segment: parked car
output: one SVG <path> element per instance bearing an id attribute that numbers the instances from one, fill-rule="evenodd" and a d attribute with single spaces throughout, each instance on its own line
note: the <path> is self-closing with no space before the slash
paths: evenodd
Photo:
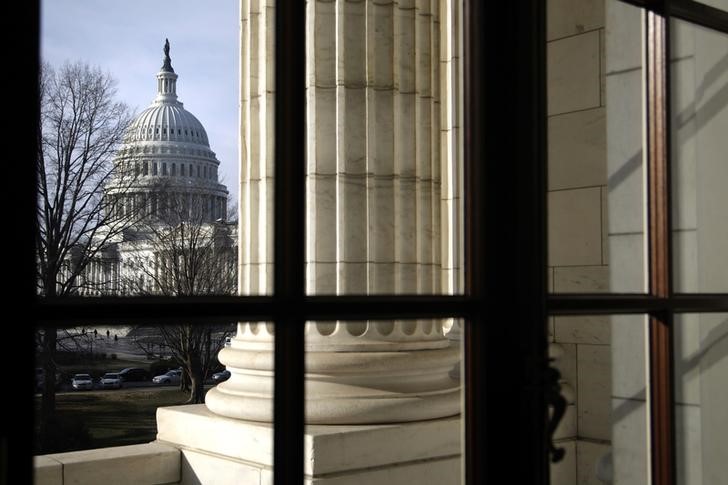
<path id="1" fill-rule="evenodd" d="M 100 380 L 100 384 L 102 389 L 118 389 L 122 387 L 122 382 L 120 377 L 118 373 L 106 373 Z"/>
<path id="2" fill-rule="evenodd" d="M 231 374 L 226 368 L 225 370 L 213 374 L 212 376 L 212 380 L 216 383 L 224 382 L 230 378 Z"/>
<path id="3" fill-rule="evenodd" d="M 73 377 L 71 382 L 73 389 L 79 390 L 84 389 L 89 389 L 89 390 L 93 388 L 93 382 L 91 376 L 88 374 L 75 374 Z"/>
<path id="4" fill-rule="evenodd" d="M 156 376 L 151 380 L 157 384 L 179 384 L 181 379 L 182 371 L 178 369 L 168 371 L 164 374 Z"/>
<path id="5" fill-rule="evenodd" d="M 150 376 L 149 372 L 141 368 L 126 368 L 121 371 L 118 374 L 122 382 L 131 382 L 148 381 L 150 380 Z"/>

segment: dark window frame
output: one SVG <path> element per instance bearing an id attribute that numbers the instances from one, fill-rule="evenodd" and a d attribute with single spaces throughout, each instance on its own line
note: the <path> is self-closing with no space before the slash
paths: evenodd
<path id="1" fill-rule="evenodd" d="M 661 171 L 662 182 L 651 176 L 649 184 L 650 199 L 658 203 L 650 219 L 651 277 L 651 291 L 644 295 L 550 295 L 546 294 L 545 128 L 545 7 L 541 1 L 507 2 L 464 0 L 464 159 L 466 179 L 466 294 L 462 296 L 375 296 L 315 297 L 303 295 L 304 178 L 304 2 L 281 2 L 276 8 L 276 46 L 285 46 L 276 56 L 276 272 L 274 297 L 114 298 L 43 300 L 34 296 L 35 169 L 33 163 L 19 167 L 18 182 L 34 190 L 23 192 L 10 219 L 20 230 L 13 249 L 28 276 L 11 289 L 28 305 L 35 323 L 60 325 L 83 322 L 126 323 L 190 321 L 274 320 L 278 323 L 276 340 L 275 484 L 302 482 L 303 470 L 285 465 L 303 461 L 303 322 L 307 319 L 465 317 L 465 359 L 466 481 L 472 485 L 507 474 L 517 483 L 549 483 L 542 370 L 546 367 L 546 315 L 609 313 L 648 313 L 651 317 L 651 386 L 659 391 L 651 411 L 654 429 L 653 477 L 668 485 L 674 483 L 674 419 L 672 415 L 671 318 L 675 312 L 728 311 L 728 298 L 723 294 L 681 295 L 672 293 L 669 272 L 669 194 L 668 95 L 648 97 L 655 110 L 649 124 L 664 123 L 651 142 L 658 152 L 650 155 L 650 167 Z M 629 2 L 651 11 L 655 66 L 650 70 L 656 82 L 669 92 L 669 74 L 665 69 L 670 15 L 728 33 L 727 14 L 689 0 Z M 37 126 L 38 93 L 35 87 L 38 71 L 39 1 L 35 0 L 11 7 L 30 52 L 22 51 L 15 62 L 18 88 L 37 111 L 28 110 L 28 126 Z M 4 432 L 0 460 L 26 476 L 31 468 L 32 445 L 10 449 Z M 19 135 L 22 146 L 34 151 L 36 131 L 28 130 Z M 503 324 L 497 309 L 505 309 L 510 324 Z M 487 238 L 490 227 L 507 237 Z M 507 163 L 481 164 L 480 160 L 511 160 Z M 495 68 L 510 75 L 487 76 Z M 510 99 L 507 112 L 497 111 Z M 33 342 L 21 329 L 24 342 Z"/>

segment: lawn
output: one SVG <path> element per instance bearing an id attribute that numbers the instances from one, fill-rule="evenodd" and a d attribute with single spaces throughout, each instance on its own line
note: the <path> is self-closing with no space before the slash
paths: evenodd
<path id="1" fill-rule="evenodd" d="M 44 450 L 45 453 L 70 451 L 145 443 L 156 439 L 156 411 L 158 407 L 184 404 L 188 397 L 188 393 L 180 392 L 176 387 L 168 388 L 155 387 L 124 390 L 88 391 L 61 393 L 56 395 L 59 431 L 52 450 Z M 40 397 L 36 396 L 36 413 L 40 404 Z M 83 431 L 84 425 L 88 433 Z"/>

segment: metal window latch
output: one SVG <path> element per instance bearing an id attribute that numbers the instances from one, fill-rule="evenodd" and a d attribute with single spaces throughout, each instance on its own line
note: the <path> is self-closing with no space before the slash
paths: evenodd
<path id="1" fill-rule="evenodd" d="M 554 444 L 554 434 L 565 413 L 567 403 L 565 398 L 561 395 L 561 386 L 559 382 L 561 375 L 558 370 L 548 365 L 545 372 L 545 387 L 546 401 L 548 405 L 553 411 L 548 422 L 547 428 L 549 444 L 549 452 L 551 455 L 551 463 L 559 463 L 563 458 L 565 454 L 565 448 L 557 448 Z M 550 363 L 555 359 L 549 359 Z"/>

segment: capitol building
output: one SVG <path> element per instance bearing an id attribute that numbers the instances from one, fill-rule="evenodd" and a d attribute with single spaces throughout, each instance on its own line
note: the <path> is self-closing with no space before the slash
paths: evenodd
<path id="1" fill-rule="evenodd" d="M 157 94 L 151 105 L 142 111 L 131 124 L 116 155 L 113 175 L 104 187 L 105 207 L 111 214 L 113 223 L 123 224 L 125 229 L 98 253 L 102 256 L 93 259 L 82 276 L 81 295 L 129 295 L 152 294 L 174 295 L 193 294 L 232 294 L 236 293 L 237 224 L 229 221 L 227 212 L 228 190 L 218 179 L 219 160 L 211 149 L 206 131 L 200 121 L 178 101 L 176 86 L 178 76 L 172 67 L 167 40 L 163 65 L 157 75 Z M 192 265 L 201 268 L 190 272 Z"/>

